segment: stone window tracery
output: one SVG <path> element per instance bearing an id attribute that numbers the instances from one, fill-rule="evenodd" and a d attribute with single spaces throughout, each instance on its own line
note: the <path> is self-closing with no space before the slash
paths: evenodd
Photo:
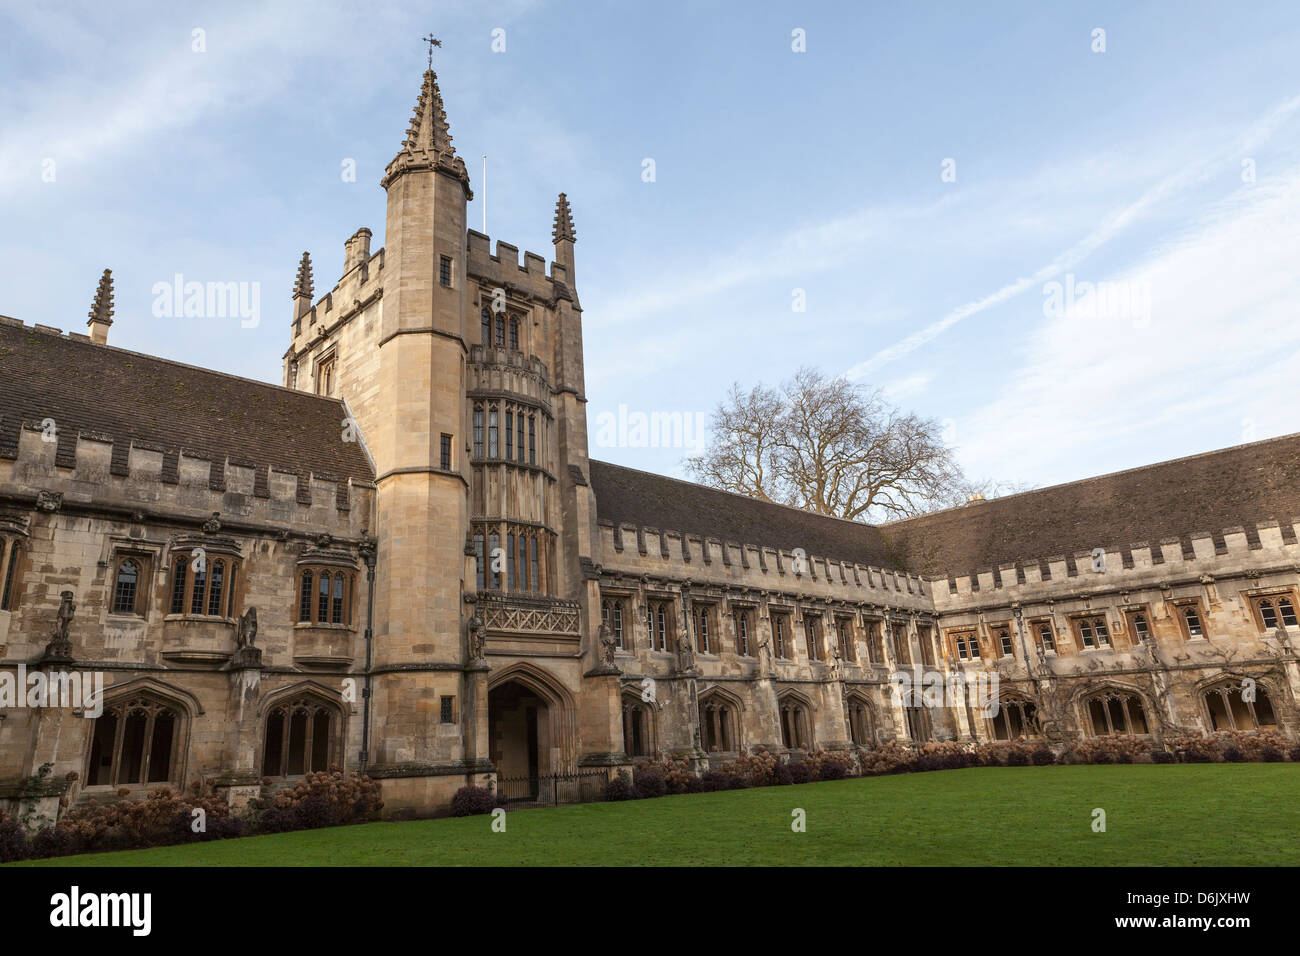
<path id="1" fill-rule="evenodd" d="M 341 722 L 337 708 L 313 695 L 307 694 L 278 705 L 271 710 L 266 718 L 263 754 L 263 775 L 282 777 L 328 770 L 336 747 L 334 737 Z"/>
<path id="2" fill-rule="evenodd" d="M 779 702 L 779 708 L 783 745 L 788 750 L 812 750 L 812 731 L 811 716 L 808 708 L 802 701 L 792 696 L 785 696 Z"/>
<path id="3" fill-rule="evenodd" d="M 646 757 L 654 755 L 656 748 L 654 736 L 654 726 L 653 713 L 649 704 L 633 694 L 624 693 L 622 699 L 623 737 L 624 752 L 631 757 Z"/>
<path id="4" fill-rule="evenodd" d="M 858 746 L 872 746 L 875 742 L 874 723 L 870 709 L 866 702 L 859 697 L 851 696 L 848 700 L 848 713 L 850 736 L 852 743 Z"/>
<path id="5" fill-rule="evenodd" d="M 989 718 L 994 738 L 1001 740 L 1011 740 L 1041 736 L 1036 707 L 1032 701 L 1018 696 L 1005 696 L 999 702 L 998 713 Z"/>
<path id="6" fill-rule="evenodd" d="M 737 710 L 731 702 L 717 693 L 703 697 L 699 706 L 700 734 L 702 747 L 707 753 L 734 752 L 739 749 L 739 726 Z"/>
<path id="7" fill-rule="evenodd" d="M 1084 702 L 1094 736 L 1110 734 L 1144 735 L 1150 733 L 1147 716 L 1143 702 L 1136 693 L 1116 688 L 1107 688 L 1085 697 Z"/>
<path id="8" fill-rule="evenodd" d="M 181 716 L 177 708 L 149 694 L 141 693 L 104 704 L 103 713 L 94 721 L 86 776 L 87 786 L 120 786 L 174 782 Z"/>
<path id="9" fill-rule="evenodd" d="M 1206 689 L 1201 696 L 1209 719 L 1211 731 L 1250 731 L 1270 729 L 1277 729 L 1277 721 L 1271 700 L 1265 688 L 1257 682 L 1249 684 L 1235 680 L 1226 680 Z"/>
<path id="10" fill-rule="evenodd" d="M 1254 598 L 1254 603 L 1260 624 L 1265 631 L 1273 631 L 1281 625 L 1289 628 L 1297 626 L 1297 617 L 1294 605 L 1290 597 L 1279 595 Z"/>
<path id="11" fill-rule="evenodd" d="M 1086 649 L 1094 649 L 1112 646 L 1108 627 L 1103 615 L 1076 619 L 1076 625 L 1081 646 Z"/>

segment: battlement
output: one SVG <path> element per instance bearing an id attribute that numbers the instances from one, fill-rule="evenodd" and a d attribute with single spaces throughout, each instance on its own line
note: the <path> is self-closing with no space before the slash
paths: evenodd
<path id="1" fill-rule="evenodd" d="M 260 523 L 348 532 L 355 519 L 363 526 L 368 522 L 374 483 L 322 473 L 296 474 L 270 465 L 230 456 L 217 460 L 136 440 L 115 441 L 112 436 L 65 430 L 53 432 L 41 422 L 23 421 L 14 444 L 0 446 L 0 497 L 58 501 L 61 507 L 77 505 L 205 518 L 215 512 Z"/>
<path id="2" fill-rule="evenodd" d="M 557 295 L 556 284 L 567 287 L 569 280 L 565 267 L 552 261 L 548 275 L 546 257 L 525 250 L 521 264 L 518 247 L 497 239 L 495 255 L 490 250 L 491 238 L 472 229 L 467 231 L 467 272 L 472 279 L 547 303 L 553 302 Z"/>
<path id="3" fill-rule="evenodd" d="M 1215 531 L 1203 531 L 1163 538 L 1156 542 L 1136 542 L 1125 548 L 1086 550 L 1047 556 L 1037 561 L 1009 562 L 968 575 L 951 575 L 931 579 L 937 607 L 980 604 L 996 593 L 998 600 L 1023 601 L 1082 593 L 1161 586 L 1170 581 L 1231 575 L 1245 575 L 1281 565 L 1294 566 L 1300 562 L 1300 527 L 1294 517 L 1285 523 L 1266 519 L 1248 527 L 1235 526 Z"/>
<path id="4" fill-rule="evenodd" d="M 688 580 L 694 585 L 730 585 L 794 594 L 814 601 L 834 600 L 908 608 L 928 612 L 933 609 L 930 581 L 907 572 L 846 562 L 815 555 L 805 555 L 760 544 L 725 541 L 718 538 L 601 520 L 598 525 L 606 570 L 635 575 L 647 575 Z"/>
<path id="5" fill-rule="evenodd" d="M 345 272 L 333 289 L 321 296 L 304 314 L 293 320 L 292 347 L 296 352 L 318 335 L 365 310 L 370 304 L 382 297 L 385 252 L 383 248 L 372 254 L 368 254 L 368 229 L 362 229 L 345 244 Z"/>

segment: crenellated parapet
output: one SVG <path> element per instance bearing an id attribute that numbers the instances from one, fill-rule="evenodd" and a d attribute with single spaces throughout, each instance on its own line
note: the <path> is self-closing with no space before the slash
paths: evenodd
<path id="1" fill-rule="evenodd" d="M 492 254 L 490 237 L 472 229 L 468 231 L 468 273 L 471 279 L 491 289 L 501 288 L 508 295 L 535 305 L 553 309 L 559 299 L 573 300 L 571 279 L 565 266 L 551 261 L 548 275 L 546 258 L 531 251 L 525 251 L 521 262 L 518 247 L 498 239 L 496 245 L 496 252 Z"/>
<path id="2" fill-rule="evenodd" d="M 23 421 L 14 444 L 0 448 L 0 500 L 33 503 L 56 496 L 64 509 L 141 514 L 199 521 L 215 513 L 268 528 L 309 529 L 347 535 L 367 526 L 371 512 L 372 482 L 325 473 L 299 473 L 280 468 L 274 463 L 241 458 L 237 448 L 220 460 L 135 439 L 114 440 L 114 436 L 54 429 L 38 421 Z"/>
<path id="3" fill-rule="evenodd" d="M 1047 556 L 1037 560 L 1009 562 L 968 575 L 952 575 L 931 580 L 936 610 L 944 612 L 1017 602 L 1027 602 L 1121 593 L 1137 589 L 1204 586 L 1210 578 L 1255 578 L 1272 573 L 1294 573 L 1300 565 L 1300 549 L 1295 518 L 1283 523 L 1268 519 L 1247 527 L 1239 526 L 1166 537 L 1156 542 L 1136 542 L 1125 548 L 1101 548 Z"/>
<path id="4" fill-rule="evenodd" d="M 916 575 L 892 569 L 862 565 L 760 544 L 731 542 L 687 532 L 599 522 L 604 567 L 624 571 L 756 587 L 784 589 L 818 599 L 873 602 L 928 612 L 932 610 L 931 583 Z"/>

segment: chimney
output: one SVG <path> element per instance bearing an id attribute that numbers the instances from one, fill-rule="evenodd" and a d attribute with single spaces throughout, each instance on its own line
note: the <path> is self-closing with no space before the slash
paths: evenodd
<path id="1" fill-rule="evenodd" d="M 108 328 L 112 325 L 113 305 L 114 301 L 111 270 L 105 269 L 101 277 L 89 315 L 88 326 L 91 341 L 97 344 L 107 344 Z"/>
<path id="2" fill-rule="evenodd" d="M 347 275 L 353 269 L 367 262 L 370 256 L 370 241 L 372 234 L 370 229 L 362 227 L 349 239 L 345 243 L 345 258 L 343 274 Z"/>

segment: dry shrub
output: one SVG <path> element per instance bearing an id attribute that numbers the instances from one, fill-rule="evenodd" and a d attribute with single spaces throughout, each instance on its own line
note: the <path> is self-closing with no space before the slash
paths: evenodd
<path id="1" fill-rule="evenodd" d="M 637 763 L 635 768 L 634 782 L 637 774 L 649 770 L 655 770 L 663 777 L 668 795 L 699 791 L 699 778 L 691 771 L 688 759 L 684 757 L 663 757 L 665 758 L 644 760 Z"/>

